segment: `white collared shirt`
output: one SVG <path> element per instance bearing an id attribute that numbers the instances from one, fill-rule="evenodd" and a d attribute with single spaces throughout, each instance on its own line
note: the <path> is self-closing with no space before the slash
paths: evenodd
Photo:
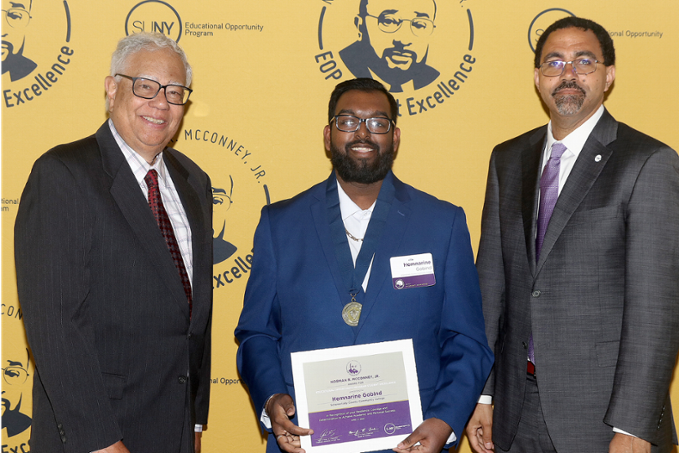
<path id="1" fill-rule="evenodd" d="M 602 104 L 594 114 L 575 130 L 562 140 L 560 142 L 565 145 L 567 149 L 563 154 L 560 161 L 559 180 L 559 195 L 563 188 L 578 157 L 591 133 L 604 112 L 604 108 Z M 548 126 L 547 138 L 542 157 L 542 164 L 539 177 L 551 155 L 552 146 L 556 141 L 553 136 L 552 129 L 552 123 L 550 119 Z"/>
<path id="2" fill-rule="evenodd" d="M 150 165 L 124 141 L 117 131 L 112 121 L 109 118 L 108 123 L 112 133 L 145 196 L 148 201 L 148 188 L 144 179 L 149 170 L 154 169 L 158 172 L 159 188 L 162 201 L 171 223 L 184 263 L 191 285 L 193 280 L 193 259 L 191 241 L 191 231 L 187 216 L 171 177 L 169 175 L 161 152 L 156 157 L 152 165 Z"/>
<path id="3" fill-rule="evenodd" d="M 336 182 L 338 191 L 341 215 L 345 228 L 354 238 L 360 239 L 358 241 L 347 235 L 347 240 L 349 244 L 354 265 L 355 266 L 372 214 L 376 204 L 376 201 L 366 210 L 361 209 L 343 190 L 339 182 Z M 362 284 L 363 289 L 366 293 L 372 266 L 374 254 Z"/>

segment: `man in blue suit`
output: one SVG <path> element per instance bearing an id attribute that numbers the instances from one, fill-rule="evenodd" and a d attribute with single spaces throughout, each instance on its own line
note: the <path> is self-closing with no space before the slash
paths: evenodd
<path id="1" fill-rule="evenodd" d="M 440 452 L 444 445 L 457 443 L 492 366 L 493 357 L 486 343 L 479 285 L 463 209 L 428 195 L 398 180 L 390 170 L 400 142 L 400 131 L 396 126 L 398 111 L 394 97 L 378 82 L 366 78 L 340 82 L 331 95 L 324 143 L 335 169 L 328 179 L 293 198 L 264 207 L 255 236 L 253 266 L 236 335 L 240 345 L 237 358 L 239 371 L 251 394 L 258 416 L 269 433 L 267 452 L 302 452 L 299 436 L 311 434 L 311 430 L 297 426 L 290 353 L 294 352 L 412 338 L 417 368 L 424 422 L 393 450 L 398 451 Z M 423 286 L 404 284 L 391 273 L 390 262 L 424 254 L 433 261 L 433 272 Z"/>

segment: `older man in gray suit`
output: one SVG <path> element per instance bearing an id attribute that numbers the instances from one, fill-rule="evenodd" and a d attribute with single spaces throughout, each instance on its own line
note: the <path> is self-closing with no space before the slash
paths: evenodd
<path id="1" fill-rule="evenodd" d="M 605 452 L 670 451 L 675 437 L 668 391 L 679 343 L 679 158 L 673 149 L 615 120 L 603 106 L 604 95 L 615 79 L 614 50 L 610 36 L 600 25 L 585 19 L 569 17 L 552 24 L 541 37 L 536 48 L 534 77 L 537 88 L 550 113 L 550 123 L 497 146 L 491 156 L 477 265 L 480 276 L 488 338 L 496 357 L 495 366 L 466 431 L 476 452 Z"/>

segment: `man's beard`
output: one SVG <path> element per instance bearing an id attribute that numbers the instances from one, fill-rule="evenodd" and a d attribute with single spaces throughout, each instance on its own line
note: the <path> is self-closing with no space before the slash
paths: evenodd
<path id="1" fill-rule="evenodd" d="M 552 93 L 559 114 L 566 116 L 576 114 L 583 105 L 586 95 L 585 91 L 574 81 L 563 81 Z M 572 94 L 559 96 L 557 93 L 563 89 L 578 89 L 582 94 Z"/>
<path id="2" fill-rule="evenodd" d="M 335 170 L 341 179 L 346 182 L 354 182 L 364 184 L 371 184 L 384 179 L 391 168 L 394 160 L 394 154 L 393 143 L 387 148 L 383 149 L 375 143 L 369 140 L 356 140 L 346 144 L 343 152 L 333 143 L 331 143 L 331 161 Z M 355 160 L 350 157 L 350 148 L 358 144 L 365 144 L 371 146 L 376 154 L 375 160 L 369 165 L 367 159 L 361 159 Z"/>

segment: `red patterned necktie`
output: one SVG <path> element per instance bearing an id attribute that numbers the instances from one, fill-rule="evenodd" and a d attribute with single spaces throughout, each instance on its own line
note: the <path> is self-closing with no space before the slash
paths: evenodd
<path id="1" fill-rule="evenodd" d="M 149 170 L 144 179 L 148 188 L 148 201 L 161 232 L 166 242 L 182 281 L 183 287 L 189 303 L 189 312 L 191 315 L 192 305 L 192 294 L 191 285 L 188 276 L 177 241 L 168 215 L 163 205 L 158 184 L 158 175 L 156 170 Z"/>

